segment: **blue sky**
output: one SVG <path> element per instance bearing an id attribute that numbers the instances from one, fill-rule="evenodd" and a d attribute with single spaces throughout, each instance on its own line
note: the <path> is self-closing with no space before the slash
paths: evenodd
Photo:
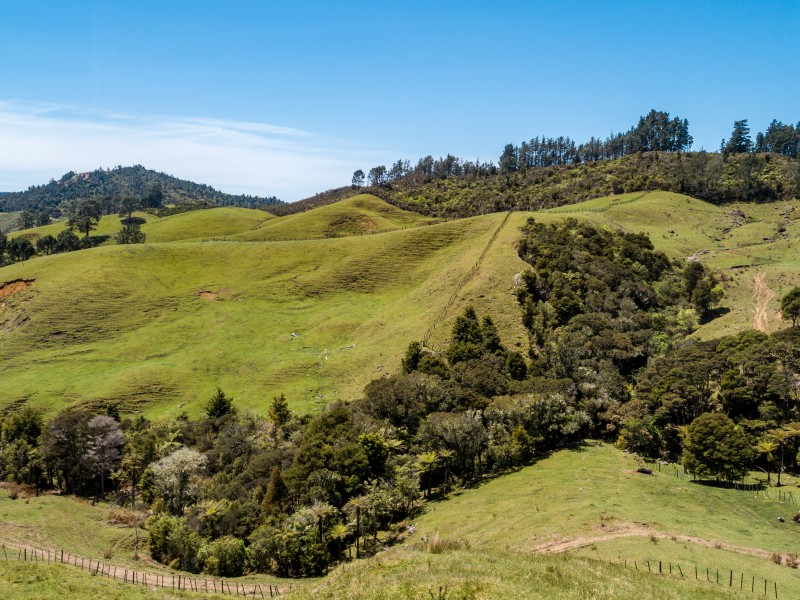
<path id="1" fill-rule="evenodd" d="M 89 1 L 3 0 L 0 27 L 0 190 L 11 191 L 59 177 L 63 172 L 137 163 L 232 192 L 271 195 L 290 200 L 348 183 L 353 171 L 403 158 L 446 154 L 496 161 L 504 144 L 540 135 L 568 135 L 579 140 L 626 129 L 653 107 L 689 119 L 696 148 L 716 149 L 736 119 L 748 118 L 753 131 L 763 130 L 773 117 L 786 122 L 800 122 L 800 2 L 455 2 L 169 1 Z"/>

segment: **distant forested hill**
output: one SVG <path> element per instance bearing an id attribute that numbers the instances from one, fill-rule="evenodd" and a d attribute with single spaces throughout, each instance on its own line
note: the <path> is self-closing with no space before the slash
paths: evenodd
<path id="1" fill-rule="evenodd" d="M 160 185 L 163 192 L 164 203 L 193 204 L 207 204 L 223 206 L 236 206 L 255 207 L 283 203 L 275 197 L 263 197 L 226 194 L 207 185 L 181 179 L 137 165 L 129 167 L 120 166 L 109 170 L 101 169 L 84 173 L 68 172 L 57 181 L 51 180 L 48 184 L 32 187 L 23 192 L 0 194 L 0 212 L 8 212 L 24 210 L 50 212 L 63 201 L 96 196 L 120 197 L 125 196 L 144 196 L 152 185 Z"/>
<path id="2" fill-rule="evenodd" d="M 497 168 L 476 169 L 465 173 L 456 164 L 449 169 L 436 169 L 434 165 L 447 160 L 433 161 L 434 168 L 413 167 L 396 179 L 355 190 L 351 193 L 367 191 L 399 207 L 438 217 L 464 217 L 508 210 L 539 210 L 579 202 L 598 197 L 633 192 L 668 191 L 685 194 L 716 204 L 739 201 L 766 202 L 800 197 L 800 159 L 767 153 L 734 154 L 726 156 L 720 153 L 696 152 L 659 152 L 634 153 L 618 158 L 585 163 L 522 168 L 504 172 Z M 325 199 L 335 200 L 338 194 L 328 192 L 314 198 L 309 208 Z"/>

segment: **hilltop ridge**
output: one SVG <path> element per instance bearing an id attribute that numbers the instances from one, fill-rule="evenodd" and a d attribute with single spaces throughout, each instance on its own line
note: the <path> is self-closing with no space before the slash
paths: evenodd
<path id="1" fill-rule="evenodd" d="M 211 205 L 255 207 L 283 204 L 274 196 L 264 197 L 227 194 L 205 184 L 200 184 L 148 169 L 140 165 L 126 167 L 120 166 L 110 169 L 99 169 L 88 172 L 78 173 L 71 171 L 63 175 L 58 181 L 52 180 L 46 184 L 31 187 L 25 191 L 0 194 L 0 212 L 9 212 L 25 210 L 52 212 L 60 202 L 95 196 L 121 197 L 126 195 L 141 196 L 146 194 L 150 186 L 160 185 L 164 196 L 164 204 L 207 204 Z"/>

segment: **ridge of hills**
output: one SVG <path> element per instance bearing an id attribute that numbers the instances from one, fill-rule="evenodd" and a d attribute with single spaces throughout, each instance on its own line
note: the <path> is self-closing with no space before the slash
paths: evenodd
<path id="1" fill-rule="evenodd" d="M 83 173 L 67 172 L 58 181 L 52 180 L 46 184 L 31 187 L 25 191 L 4 193 L 0 198 L 0 212 L 12 212 L 24 210 L 50 212 L 61 202 L 96 196 L 122 197 L 127 195 L 144 196 L 151 185 L 160 185 L 163 192 L 165 204 L 206 204 L 224 206 L 243 206 L 252 207 L 282 204 L 277 198 L 227 194 L 207 185 L 180 179 L 162 172 L 151 170 L 139 165 L 127 167 L 119 166 L 112 169 L 100 169 Z"/>
<path id="2" fill-rule="evenodd" d="M 700 327 L 695 335 L 704 339 L 753 327 L 755 280 L 778 296 L 800 281 L 796 255 L 798 202 L 717 206 L 671 192 L 611 196 L 545 211 L 487 215 L 438 223 L 365 194 L 300 214 L 277 217 L 245 208 L 218 208 L 158 218 L 145 215 L 146 245 L 108 245 L 72 253 L 40 257 L 0 269 L 0 285 L 15 282 L 14 293 L 5 293 L 0 306 L 0 358 L 5 366 L 0 391 L 5 409 L 27 402 L 53 412 L 69 405 L 99 406 L 112 400 L 125 412 L 141 411 L 152 417 L 201 412 L 204 400 L 218 385 L 233 395 L 241 406 L 262 412 L 273 395 L 285 393 L 295 411 L 311 412 L 338 398 L 355 398 L 369 381 L 397 368 L 403 348 L 412 340 L 426 340 L 434 350 L 447 344 L 452 318 L 468 304 L 493 318 L 506 345 L 525 351 L 528 343 L 514 292 L 515 275 L 528 268 L 515 251 L 520 229 L 530 216 L 545 223 L 573 217 L 628 231 L 648 233 L 656 247 L 675 259 L 697 258 L 721 273 L 727 312 Z M 763 304 L 761 327 L 771 332 L 781 326 L 776 303 Z M 13 235 L 37 236 L 57 224 Z M 105 217 L 100 226 L 112 231 L 116 217 Z"/>
<path id="3" fill-rule="evenodd" d="M 667 191 L 688 195 L 717 205 L 743 201 L 764 202 L 787 200 L 800 196 L 800 160 L 773 153 L 723 155 L 719 153 L 651 151 L 631 154 L 618 158 L 591 162 L 528 168 L 507 172 L 494 168 L 458 175 L 414 169 L 381 185 L 362 188 L 347 186 L 326 191 L 297 202 L 276 207 L 275 214 L 291 214 L 316 208 L 362 192 L 371 193 L 396 206 L 434 217 L 465 217 L 507 210 L 529 211 L 545 209 L 582 202 L 595 198 L 634 192 Z"/>

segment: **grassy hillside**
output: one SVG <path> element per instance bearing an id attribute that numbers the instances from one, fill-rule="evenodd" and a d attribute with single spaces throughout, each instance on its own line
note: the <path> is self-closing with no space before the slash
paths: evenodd
<path id="1" fill-rule="evenodd" d="M 357 394 L 369 380 L 396 367 L 407 341 L 420 338 L 440 314 L 453 287 L 470 270 L 503 217 L 495 216 L 363 237 L 284 243 L 201 242 L 113 246 L 35 259 L 0 269 L 0 281 L 34 280 L 30 287 L 5 298 L 0 314 L 0 358 L 5 366 L 0 391 L 4 405 L 26 400 L 54 411 L 69 404 L 121 401 L 123 411 L 143 410 L 151 415 L 201 412 L 205 400 L 218 384 L 235 397 L 240 407 L 264 408 L 273 395 L 284 392 L 298 410 L 309 411 L 333 399 Z"/>
<path id="2" fill-rule="evenodd" d="M 289 215 L 274 219 L 261 225 L 258 229 L 229 237 L 234 240 L 258 241 L 325 238 L 370 234 L 434 223 L 434 220 L 390 205 L 373 196 L 362 194 L 303 213 Z"/>
<path id="3" fill-rule="evenodd" d="M 781 599 L 800 593 L 796 570 L 773 562 L 773 552 L 785 556 L 796 550 L 797 526 L 788 519 L 797 509 L 778 502 L 773 488 L 771 498 L 692 483 L 688 478 L 676 478 L 674 466 L 652 476 L 637 474 L 638 460 L 607 445 L 593 445 L 561 451 L 533 466 L 462 491 L 450 499 L 431 504 L 427 512 L 415 521 L 417 531 L 400 546 L 356 565 L 344 567 L 298 596 L 320 598 L 421 598 L 446 586 L 450 597 L 479 598 L 672 598 L 750 597 L 751 577 L 756 576 L 761 587 L 767 578 L 771 596 L 776 582 Z M 449 541 L 459 549 L 433 554 L 427 551 L 423 538 Z M 672 563 L 674 576 L 646 573 L 648 559 L 656 572 L 660 559 L 666 572 Z M 738 591 L 744 572 L 748 584 L 745 592 Z M 728 586 L 731 569 L 735 575 L 735 590 Z M 710 583 L 706 581 L 705 567 L 714 575 Z M 716 569 L 720 569 L 722 584 L 716 584 Z M 695 580 L 695 565 L 703 578 Z"/>
<path id="4" fill-rule="evenodd" d="M 778 298 L 800 280 L 796 255 L 798 202 L 718 207 L 678 194 L 658 192 L 609 197 L 538 213 L 496 214 L 408 229 L 427 220 L 368 197 L 358 197 L 300 214 L 276 218 L 249 209 L 219 208 L 154 219 L 143 226 L 151 243 L 133 247 L 109 246 L 37 259 L 0 269 L 0 282 L 34 280 L 30 287 L 3 298 L 0 308 L 0 359 L 5 364 L 0 393 L 4 407 L 24 401 L 53 410 L 72 404 L 122 402 L 124 411 L 143 410 L 151 416 L 201 411 L 206 397 L 220 384 L 241 406 L 261 410 L 273 395 L 284 392 L 297 410 L 310 411 L 334 399 L 354 397 L 373 378 L 396 368 L 405 346 L 413 339 L 425 339 L 436 349 L 448 342 L 452 319 L 469 303 L 495 318 L 506 346 L 526 350 L 527 340 L 514 294 L 513 277 L 527 267 L 513 249 L 521 227 L 530 216 L 542 221 L 573 217 L 650 235 L 655 245 L 678 260 L 694 255 L 723 273 L 728 312 L 699 329 L 702 338 L 752 327 L 759 306 L 768 331 L 779 327 Z M 407 227 L 381 234 L 301 241 L 246 243 L 238 240 L 351 234 Z M 227 234 L 226 241 L 200 242 Z M 760 301 L 753 296 L 760 284 Z"/>

